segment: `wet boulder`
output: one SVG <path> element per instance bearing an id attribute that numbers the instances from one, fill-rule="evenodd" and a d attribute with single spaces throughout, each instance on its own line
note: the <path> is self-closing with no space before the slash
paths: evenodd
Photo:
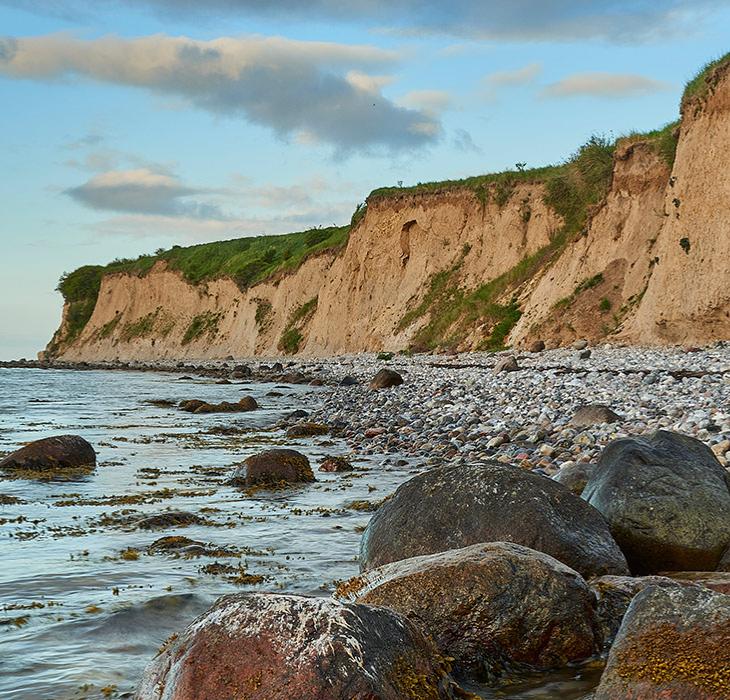
<path id="1" fill-rule="evenodd" d="M 196 405 L 192 408 L 192 412 L 196 414 L 219 413 L 235 413 L 252 411 L 258 409 L 258 404 L 254 398 L 250 396 L 244 396 L 236 403 L 225 401 L 217 404 L 203 403 Z M 188 408 L 183 408 L 183 410 L 191 410 Z"/>
<path id="2" fill-rule="evenodd" d="M 570 421 L 570 425 L 577 427 L 584 427 L 601 424 L 610 424 L 620 421 L 622 418 L 609 407 L 601 404 L 590 404 L 578 408 Z"/>
<path id="3" fill-rule="evenodd" d="M 595 700 L 625 700 L 631 698 L 646 700 L 721 700 L 730 697 L 730 597 L 698 587 L 672 588 L 649 587 L 637 596 L 630 605 L 609 655 L 607 665 L 595 694 Z"/>
<path id="4" fill-rule="evenodd" d="M 679 588 L 691 584 L 687 582 L 676 581 L 664 576 L 647 576 L 643 577 L 617 576 L 608 575 L 589 579 L 588 584 L 595 595 L 597 602 L 597 614 L 601 628 L 601 635 L 606 649 L 613 642 L 626 612 L 632 600 L 642 591 L 650 586 L 654 586 L 666 588 Z"/>
<path id="5" fill-rule="evenodd" d="M 70 473 L 89 473 L 96 467 L 96 454 L 91 444 L 82 437 L 74 435 L 62 435 L 41 439 L 30 443 L 4 457 L 0 462 L 0 470 L 17 474 L 26 473 L 30 475 L 36 474 L 42 477 L 62 476 Z"/>
<path id="6" fill-rule="evenodd" d="M 138 528 L 146 530 L 181 527 L 187 527 L 191 525 L 198 525 L 205 524 L 205 520 L 196 514 L 184 511 L 164 511 L 159 513 L 142 516 L 135 521 L 135 524 Z"/>
<path id="7" fill-rule="evenodd" d="M 715 570 L 730 543 L 730 492 L 727 474 L 710 449 L 694 438 L 666 431 L 658 431 L 646 437 L 621 439 L 609 443 L 600 457 L 597 468 L 587 484 L 583 497 L 604 515 L 634 574 L 647 574 L 671 570 Z"/>
<path id="8" fill-rule="evenodd" d="M 182 410 L 188 412 L 193 413 L 202 406 L 206 405 L 206 402 L 198 399 L 191 399 L 189 400 L 184 400 L 180 402 L 179 407 Z"/>
<path id="9" fill-rule="evenodd" d="M 361 539 L 360 566 L 363 571 L 395 561 L 485 542 L 505 541 L 523 545 L 550 555 L 585 576 L 629 573 L 625 559 L 612 537 L 603 516 L 560 484 L 549 479 L 513 466 L 495 462 L 481 464 L 444 466 L 419 474 L 401 485 L 373 516 Z"/>
<path id="10" fill-rule="evenodd" d="M 383 369 L 379 370 L 369 383 L 369 388 L 375 390 L 394 387 L 403 384 L 404 381 L 401 375 L 392 369 Z"/>
<path id="11" fill-rule="evenodd" d="M 287 437 L 308 437 L 325 435 L 330 432 L 330 428 L 326 425 L 310 422 L 303 422 L 293 425 L 287 429 Z"/>
<path id="12" fill-rule="evenodd" d="M 349 605 L 329 600 L 288 595 L 247 593 L 223 597 L 179 635 L 171 640 L 146 668 L 135 696 L 137 700 L 224 700 L 236 697 L 248 700 L 290 700 L 298 698 L 317 700 L 402 700 L 408 698 L 443 700 L 463 697 L 433 644 L 416 626 L 393 611 L 362 605 Z"/>
<path id="13" fill-rule="evenodd" d="M 323 459 L 319 467 L 319 471 L 324 472 L 346 472 L 353 471 L 353 466 L 349 460 L 342 456 L 329 456 Z"/>
<path id="14" fill-rule="evenodd" d="M 594 607 L 594 597 L 581 575 L 547 555 L 513 543 L 495 542 L 402 560 L 373 569 L 341 585 L 336 594 L 340 599 L 390 608 L 410 619 L 432 636 L 442 654 L 453 659 L 455 673 L 489 681 L 498 679 L 503 668 L 530 670 L 556 668 L 593 655 L 599 647 L 598 627 Z"/>
<path id="15" fill-rule="evenodd" d="M 234 473 L 230 482 L 234 485 L 247 487 L 260 486 L 276 487 L 284 485 L 316 481 L 307 457 L 298 451 L 289 449 L 272 449 L 250 456 Z"/>

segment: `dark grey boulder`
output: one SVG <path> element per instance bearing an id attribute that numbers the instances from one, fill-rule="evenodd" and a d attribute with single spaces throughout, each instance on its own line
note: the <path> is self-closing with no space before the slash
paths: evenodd
<path id="1" fill-rule="evenodd" d="M 494 373 L 499 373 L 516 371 L 520 369 L 516 359 L 513 355 L 509 355 L 498 360 L 494 367 Z"/>
<path id="2" fill-rule="evenodd" d="M 694 438 L 666 431 L 658 431 L 646 437 L 621 439 L 609 443 L 600 457 L 597 468 L 586 487 L 582 497 L 604 515 L 634 574 L 648 574 L 666 571 L 715 570 L 730 544 L 730 492 L 727 474 L 708 447 Z"/>
<path id="3" fill-rule="evenodd" d="M 595 700 L 724 700 L 730 697 L 730 597 L 701 587 L 669 588 L 649 587 L 634 598 L 625 616 L 609 655 L 607 665 L 595 694 Z"/>
<path id="4" fill-rule="evenodd" d="M 381 506 L 368 524 L 361 541 L 360 566 L 362 571 L 395 561 L 485 542 L 503 541 L 516 543 L 550 555 L 585 576 L 628 573 L 626 562 L 600 513 L 558 483 L 514 466 L 493 462 L 475 465 L 441 467 L 420 474 L 401 485 Z"/>

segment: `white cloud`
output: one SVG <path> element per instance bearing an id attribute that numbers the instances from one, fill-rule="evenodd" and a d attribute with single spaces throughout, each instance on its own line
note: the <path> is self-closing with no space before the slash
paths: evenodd
<path id="1" fill-rule="evenodd" d="M 0 74 L 16 79 L 57 80 L 78 77 L 145 89 L 166 97 L 177 98 L 214 113 L 243 117 L 252 123 L 268 127 L 281 137 L 306 135 L 309 141 L 330 144 L 342 152 L 382 147 L 394 151 L 425 146 L 439 137 L 440 124 L 424 111 L 404 108 L 383 97 L 379 91 L 385 78 L 372 75 L 364 69 L 394 65 L 400 58 L 399 53 L 371 46 L 297 41 L 276 37 L 220 38 L 208 41 L 162 35 L 130 39 L 111 36 L 85 41 L 65 33 L 44 36 L 0 39 Z"/>
<path id="2" fill-rule="evenodd" d="M 548 86 L 541 93 L 543 97 L 557 98 L 576 97 L 623 98 L 642 96 L 670 89 L 670 84 L 638 75 L 597 72 L 571 75 Z"/>
<path id="3" fill-rule="evenodd" d="M 449 108 L 452 103 L 452 97 L 449 92 L 441 90 L 418 90 L 407 93 L 399 99 L 399 103 L 425 112 L 433 115 L 437 115 Z"/>

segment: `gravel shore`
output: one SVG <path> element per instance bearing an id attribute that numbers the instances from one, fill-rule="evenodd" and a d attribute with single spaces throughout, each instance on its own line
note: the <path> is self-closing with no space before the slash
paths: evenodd
<path id="1" fill-rule="evenodd" d="M 508 372 L 493 371 L 504 354 L 467 354 L 456 357 L 417 356 L 409 358 L 396 355 L 388 362 L 369 356 L 344 357 L 321 365 L 327 375 L 350 375 L 360 382 L 355 386 L 338 386 L 310 419 L 339 426 L 356 451 L 368 454 L 393 454 L 384 461 L 404 457 L 424 458 L 428 463 L 467 462 L 487 457 L 544 471 L 548 476 L 575 462 L 594 462 L 607 442 L 617 438 L 667 429 L 693 436 L 711 446 L 722 464 L 730 464 L 730 342 L 703 349 L 595 347 L 588 359 L 581 359 L 579 350 L 565 349 L 515 355 L 520 369 Z M 605 405 L 621 416 L 618 422 L 583 426 L 569 424 L 578 407 L 595 404 Z M 401 373 L 405 381 L 401 386 L 377 391 L 369 390 L 366 382 L 384 365 Z"/>

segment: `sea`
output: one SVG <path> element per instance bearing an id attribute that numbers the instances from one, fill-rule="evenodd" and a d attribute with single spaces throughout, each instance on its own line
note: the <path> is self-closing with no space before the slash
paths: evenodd
<path id="1" fill-rule="evenodd" d="M 155 372 L 84 370 L 0 369 L 0 457 L 28 442 L 53 435 L 76 434 L 86 438 L 97 451 L 97 469 L 90 475 L 68 481 L 33 481 L 0 477 L 0 700 L 50 700 L 130 698 L 145 666 L 168 637 L 181 630 L 221 595 L 245 591 L 268 591 L 330 597 L 337 583 L 357 574 L 360 536 L 377 505 L 401 483 L 425 468 L 425 464 L 391 455 L 352 455 L 345 441 L 328 437 L 288 439 L 281 422 L 295 410 L 313 411 L 326 399 L 328 388 L 253 382 L 216 383 L 214 379 Z M 258 451 L 284 445 L 308 456 L 318 481 L 283 491 L 244 492 L 228 483 L 235 466 Z M 497 689 L 475 686 L 469 689 L 485 698 L 578 700 L 587 696 L 600 675 L 600 664 L 589 664 Z M 178 410 L 181 400 L 236 401 L 244 396 L 253 396 L 261 408 L 251 413 L 194 415 Z M 141 529 L 136 523 L 144 516 L 169 512 L 193 513 L 201 520 L 197 524 L 153 530 Z M 164 536 L 184 536 L 200 544 L 189 553 L 156 551 L 149 546 Z M 328 456 L 350 456 L 355 470 L 341 473 L 319 472 L 318 465 Z"/>

